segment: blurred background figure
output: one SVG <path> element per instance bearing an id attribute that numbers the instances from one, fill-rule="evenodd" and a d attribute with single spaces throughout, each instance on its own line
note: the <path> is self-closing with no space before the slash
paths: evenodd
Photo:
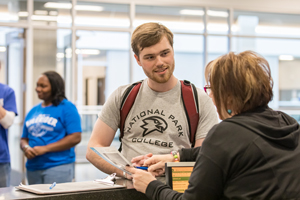
<path id="1" fill-rule="evenodd" d="M 74 177 L 74 169 L 75 155 L 74 146 L 81 141 L 81 123 L 80 117 L 76 108 L 71 102 L 66 99 L 64 82 L 61 76 L 57 73 L 53 71 L 49 71 L 42 74 L 37 81 L 36 90 L 39 99 L 43 100 L 42 102 L 31 109 L 24 120 L 23 133 L 21 139 L 20 146 L 27 158 L 27 164 L 26 162 L 28 184 L 34 184 L 71 182 Z"/>
<path id="2" fill-rule="evenodd" d="M 8 145 L 8 129 L 13 123 L 15 116 L 18 115 L 16 106 L 15 95 L 14 90 L 8 86 L 4 84 L 0 83 L 0 187 L 9 187 L 10 183 L 10 173 L 11 169 L 10 162 L 10 157 Z M 1 62 L 0 64 L 0 71 L 1 69 Z"/>

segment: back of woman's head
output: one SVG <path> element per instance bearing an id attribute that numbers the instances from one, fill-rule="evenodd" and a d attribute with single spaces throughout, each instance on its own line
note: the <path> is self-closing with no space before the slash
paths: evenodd
<path id="1" fill-rule="evenodd" d="M 60 105 L 59 104 L 62 100 L 66 98 L 65 95 L 65 88 L 64 81 L 60 75 L 56 72 L 54 71 L 48 71 L 43 73 L 48 79 L 50 83 L 51 87 L 51 91 L 52 103 L 54 106 Z"/>
<path id="2" fill-rule="evenodd" d="M 225 119 L 228 117 L 227 110 L 231 109 L 234 114 L 237 114 L 252 110 L 258 107 L 265 106 L 272 100 L 273 94 L 272 90 L 273 86 L 273 81 L 268 61 L 253 51 L 246 51 L 238 54 L 231 52 L 218 58 L 210 63 L 206 66 L 205 74 L 206 82 L 211 85 L 211 89 L 218 112 L 221 119 Z"/>

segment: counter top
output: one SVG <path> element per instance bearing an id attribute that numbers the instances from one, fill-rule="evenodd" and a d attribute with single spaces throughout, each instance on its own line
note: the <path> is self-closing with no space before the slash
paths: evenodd
<path id="1" fill-rule="evenodd" d="M 0 188 L 0 200 L 5 199 L 30 199 L 39 200 L 37 199 L 46 200 L 66 200 L 70 199 L 75 200 L 75 199 L 86 200 L 123 200 L 142 200 L 148 198 L 144 194 L 139 192 L 134 189 L 131 180 L 117 179 L 115 184 L 127 186 L 123 188 L 104 190 L 100 190 L 80 192 L 68 193 L 62 194 L 40 195 L 35 194 L 19 190 L 12 186 L 13 187 Z"/>

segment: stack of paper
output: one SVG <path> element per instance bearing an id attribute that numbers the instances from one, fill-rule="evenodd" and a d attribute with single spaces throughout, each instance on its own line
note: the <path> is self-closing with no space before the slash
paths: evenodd
<path id="1" fill-rule="evenodd" d="M 86 191 L 97 190 L 112 189 L 119 188 L 123 188 L 126 186 L 118 185 L 113 185 L 105 184 L 93 181 L 88 181 L 84 182 L 78 182 L 60 183 L 56 184 L 56 186 L 51 189 L 50 188 L 51 184 L 45 184 L 25 185 L 21 184 L 18 186 L 16 186 L 16 188 L 22 190 L 30 192 L 37 194 L 49 194 L 66 193 L 75 192 Z"/>

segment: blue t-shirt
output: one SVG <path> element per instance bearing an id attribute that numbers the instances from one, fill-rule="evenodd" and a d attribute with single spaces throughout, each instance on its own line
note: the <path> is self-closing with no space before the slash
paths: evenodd
<path id="1" fill-rule="evenodd" d="M 14 112 L 18 116 L 17 111 L 15 98 L 15 94 L 12 88 L 4 84 L 0 83 L 0 104 L 5 110 Z M 0 163 L 6 163 L 10 162 L 10 158 L 8 144 L 8 130 L 3 128 L 3 127 L 0 123 Z"/>
<path id="2" fill-rule="evenodd" d="M 75 106 L 71 102 L 65 99 L 57 106 L 52 105 L 43 108 L 41 103 L 36 106 L 30 110 L 25 119 L 23 130 L 22 138 L 28 138 L 30 147 L 39 146 L 44 146 L 48 144 L 56 142 L 68 135 L 77 132 L 82 132 L 81 127 L 81 122 L 79 114 Z M 75 156 L 74 147 L 67 150 L 55 152 L 50 152 L 32 159 L 28 159 L 26 165 L 27 169 L 31 171 L 45 169 L 53 167 L 64 164 L 75 162 Z"/>

